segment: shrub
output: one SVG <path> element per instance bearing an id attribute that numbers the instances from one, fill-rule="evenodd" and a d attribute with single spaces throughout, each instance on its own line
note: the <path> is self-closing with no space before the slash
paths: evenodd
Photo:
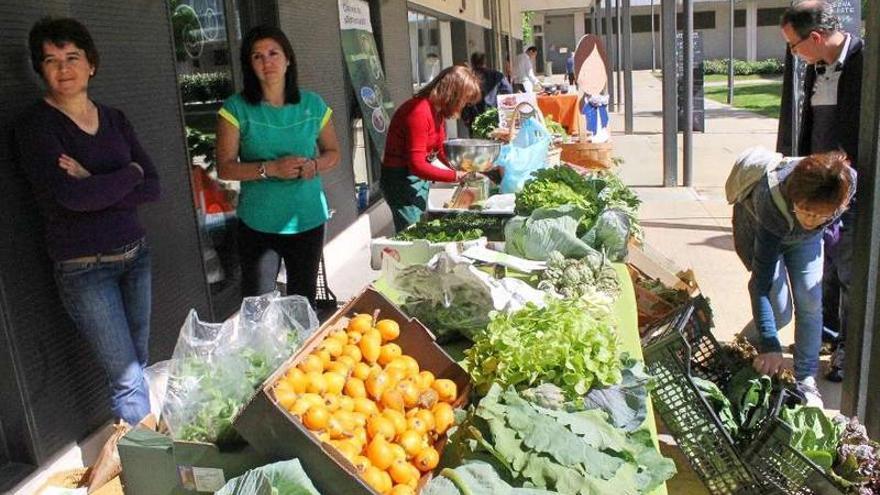
<path id="1" fill-rule="evenodd" d="M 180 76 L 179 81 L 183 103 L 221 101 L 233 93 L 233 84 L 228 74 L 224 72 L 213 72 L 211 73 L 206 73 L 184 74 Z"/>
<path id="2" fill-rule="evenodd" d="M 737 75 L 751 75 L 755 74 L 770 75 L 782 74 L 784 69 L 783 63 L 776 59 L 768 59 L 760 61 L 747 61 L 734 59 L 734 73 Z M 714 59 L 704 61 L 704 74 L 727 74 L 728 68 L 728 59 Z"/>

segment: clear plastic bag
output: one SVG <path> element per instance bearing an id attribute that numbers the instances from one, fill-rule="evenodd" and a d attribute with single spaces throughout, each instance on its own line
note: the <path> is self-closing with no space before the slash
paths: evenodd
<path id="1" fill-rule="evenodd" d="M 384 259 L 380 287 L 387 287 L 393 294 L 385 293 L 400 304 L 402 310 L 410 316 L 418 319 L 436 335 L 438 342 L 453 340 L 460 335 L 472 340 L 475 334 L 484 331 L 489 322 L 491 311 L 512 311 L 520 308 L 528 302 L 542 303 L 544 293 L 531 288 L 524 282 L 511 279 L 496 280 L 486 273 L 476 268 L 469 259 L 443 252 L 436 255 L 425 265 L 402 265 L 389 258 Z"/>
<path id="2" fill-rule="evenodd" d="M 208 442 L 219 444 L 234 443 L 240 439 L 232 427 L 232 422 L 241 407 L 268 376 L 300 347 L 320 324 L 307 299 L 300 296 L 279 297 L 278 292 L 257 297 L 245 298 L 237 315 L 220 324 L 201 322 L 195 310 L 191 310 L 183 325 L 169 366 L 168 381 L 162 416 L 163 425 L 176 440 Z"/>

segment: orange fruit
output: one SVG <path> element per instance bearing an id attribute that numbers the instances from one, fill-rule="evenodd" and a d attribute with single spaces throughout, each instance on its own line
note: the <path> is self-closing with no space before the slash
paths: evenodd
<path id="1" fill-rule="evenodd" d="M 400 336 L 400 327 L 396 321 L 388 319 L 382 319 L 377 322 L 375 327 L 380 333 L 384 342 L 395 340 Z"/>
<path id="2" fill-rule="evenodd" d="M 320 353 L 325 351 L 332 357 L 339 357 L 342 353 L 343 347 L 343 343 L 335 338 L 326 338 L 317 348 Z"/>
<path id="3" fill-rule="evenodd" d="M 397 383 L 395 389 L 401 393 L 406 408 L 411 408 L 416 406 L 419 401 L 420 393 L 417 385 L 412 381 L 408 379 L 404 379 Z"/>
<path id="4" fill-rule="evenodd" d="M 331 361 L 326 368 L 326 371 L 336 373 L 344 377 L 347 377 L 351 368 L 351 365 L 341 361 Z"/>
<path id="5" fill-rule="evenodd" d="M 410 486 L 406 484 L 399 484 L 395 485 L 387 495 L 415 495 L 415 490 Z"/>
<path id="6" fill-rule="evenodd" d="M 351 440 L 334 440 L 336 441 L 331 441 L 331 445 L 335 447 L 345 458 L 351 461 L 360 454 L 361 450 L 359 446 Z"/>
<path id="7" fill-rule="evenodd" d="M 368 420 L 367 425 L 367 432 L 370 438 L 374 438 L 380 436 L 389 441 L 392 441 L 396 435 L 396 431 L 393 421 L 382 415 L 375 415 Z"/>
<path id="8" fill-rule="evenodd" d="M 445 433 L 455 422 L 454 412 L 453 408 L 450 404 L 441 402 L 436 404 L 432 409 L 432 411 L 434 418 L 434 430 L 441 435 Z"/>
<path id="9" fill-rule="evenodd" d="M 332 362 L 333 358 L 327 350 L 318 350 L 312 353 L 317 356 L 321 360 L 322 364 L 322 370 L 326 370 L 328 365 Z"/>
<path id="10" fill-rule="evenodd" d="M 347 335 L 348 337 L 347 344 L 354 345 L 358 345 L 361 340 L 362 340 L 363 334 L 359 332 L 348 332 Z"/>
<path id="11" fill-rule="evenodd" d="M 342 350 L 342 356 L 346 356 L 352 359 L 354 363 L 360 362 L 362 359 L 362 354 L 358 346 L 353 344 L 346 344 Z"/>
<path id="12" fill-rule="evenodd" d="M 354 430 L 352 435 L 351 440 L 355 442 L 360 446 L 361 450 L 367 445 L 369 440 L 368 435 L 365 428 L 361 426 L 357 426 Z"/>
<path id="13" fill-rule="evenodd" d="M 309 393 L 302 394 L 298 397 L 293 405 L 289 410 L 293 414 L 300 417 L 304 415 L 309 408 L 316 405 L 323 405 L 323 399 L 320 395 Z"/>
<path id="14" fill-rule="evenodd" d="M 406 461 L 407 457 L 406 451 L 399 444 L 393 443 L 389 443 L 394 459 L 400 459 Z"/>
<path id="15" fill-rule="evenodd" d="M 344 386 L 344 393 L 351 398 L 355 398 L 366 397 L 366 391 L 364 383 L 362 380 L 354 377 L 350 377 L 346 382 Z"/>
<path id="16" fill-rule="evenodd" d="M 383 487 L 384 481 L 382 474 L 384 471 L 373 465 L 368 465 L 361 474 L 366 484 L 378 492 L 382 494 L 381 488 Z"/>
<path id="17" fill-rule="evenodd" d="M 422 435 L 426 435 L 430 429 L 428 424 L 423 419 L 416 415 L 414 415 L 408 418 L 407 423 L 408 429 L 415 431 Z"/>
<path id="18" fill-rule="evenodd" d="M 423 472 L 427 472 L 432 470 L 439 464 L 439 454 L 434 448 L 429 446 L 421 451 L 414 457 L 413 462 L 418 469 Z"/>
<path id="19" fill-rule="evenodd" d="M 371 440 L 366 449 L 367 456 L 373 466 L 383 471 L 389 467 L 393 460 L 393 453 L 388 442 L 382 436 L 377 436 Z"/>
<path id="20" fill-rule="evenodd" d="M 387 389 L 382 393 L 381 400 L 382 407 L 386 409 L 394 409 L 400 411 L 404 411 L 405 407 L 405 404 L 403 396 L 397 389 Z"/>
<path id="21" fill-rule="evenodd" d="M 375 402 L 368 398 L 364 397 L 360 397 L 358 398 L 354 398 L 355 406 L 355 411 L 363 414 L 369 417 L 375 414 L 379 413 L 378 407 Z"/>
<path id="22" fill-rule="evenodd" d="M 323 371 L 323 362 L 320 357 L 314 354 L 310 354 L 305 357 L 302 360 L 298 365 L 298 368 L 303 372 L 307 374 L 311 372 L 319 372 Z"/>
<path id="23" fill-rule="evenodd" d="M 388 343 L 380 347 L 380 353 L 378 359 L 379 365 L 385 365 L 397 358 L 400 358 L 402 355 L 402 350 L 398 344 L 392 343 Z"/>
<path id="24" fill-rule="evenodd" d="M 389 419 L 395 427 L 396 436 L 402 433 L 407 430 L 407 421 L 405 415 L 401 412 L 397 410 L 393 409 L 386 409 L 382 411 L 382 415 Z"/>
<path id="25" fill-rule="evenodd" d="M 311 430 L 322 430 L 327 427 L 330 417 L 330 413 L 327 408 L 322 405 L 314 405 L 307 410 L 303 416 L 302 420 L 304 425 Z"/>
<path id="26" fill-rule="evenodd" d="M 417 403 L 418 407 L 426 409 L 431 409 L 434 405 L 438 403 L 439 399 L 439 395 L 434 389 L 428 388 L 420 392 Z"/>
<path id="27" fill-rule="evenodd" d="M 343 396 L 339 396 L 339 409 L 344 410 L 350 412 L 354 412 L 354 399 L 345 395 L 341 395 Z"/>
<path id="28" fill-rule="evenodd" d="M 299 368 L 290 368 L 285 376 L 285 380 L 289 382 L 292 386 L 296 393 L 300 394 L 306 392 L 307 384 L 306 376 L 304 372 Z"/>
<path id="29" fill-rule="evenodd" d="M 385 390 L 388 386 L 388 376 L 383 370 L 373 370 L 365 381 L 365 387 L 367 394 L 375 400 L 379 400 Z"/>
<path id="30" fill-rule="evenodd" d="M 413 457 L 424 449 L 427 445 L 424 435 L 414 430 L 407 430 L 399 435 L 397 443 L 403 448 L 409 457 Z"/>
<path id="31" fill-rule="evenodd" d="M 326 394 L 322 396 L 324 405 L 329 411 L 333 412 L 339 410 L 341 406 L 340 397 L 337 395 L 326 395 Z"/>
<path id="32" fill-rule="evenodd" d="M 389 474 L 385 470 L 381 474 L 381 485 L 382 489 L 381 493 L 385 494 L 389 493 L 393 486 L 393 482 Z"/>
<path id="33" fill-rule="evenodd" d="M 410 468 L 410 463 L 405 460 L 400 459 L 396 459 L 387 470 L 394 482 L 400 484 L 405 484 L 410 482 L 413 474 L 412 470 Z"/>
<path id="34" fill-rule="evenodd" d="M 430 389 L 432 385 L 435 380 L 435 377 L 432 372 L 425 370 L 418 373 L 417 383 L 422 390 Z"/>
<path id="35" fill-rule="evenodd" d="M 325 381 L 325 389 L 326 393 L 336 395 L 341 393 L 346 382 L 346 378 L 345 375 L 335 372 L 327 372 L 322 375 Z"/>
<path id="36" fill-rule="evenodd" d="M 306 374 L 307 384 L 307 392 L 311 393 L 320 394 L 324 393 L 326 390 L 326 381 L 322 373 L 318 371 L 311 371 Z"/>
<path id="37" fill-rule="evenodd" d="M 362 362 L 358 362 L 353 366 L 352 371 L 352 376 L 361 380 L 366 380 L 369 376 L 370 372 L 372 371 L 370 365 L 366 363 Z"/>
<path id="38" fill-rule="evenodd" d="M 369 459 L 364 456 L 360 455 L 356 455 L 351 461 L 354 466 L 358 472 L 363 473 L 367 468 L 371 466 Z"/>
<path id="39" fill-rule="evenodd" d="M 350 320 L 346 328 L 347 333 L 351 334 L 353 332 L 361 333 L 362 334 L 366 332 L 372 328 L 372 317 L 368 315 L 358 315 Z"/>
<path id="40" fill-rule="evenodd" d="M 449 402 L 453 402 L 457 396 L 457 387 L 455 383 L 448 379 L 438 379 L 433 382 L 432 387 L 438 394 L 440 401 Z"/>
<path id="41" fill-rule="evenodd" d="M 365 333 L 358 344 L 358 346 L 362 354 L 364 360 L 370 363 L 374 363 L 380 358 L 381 336 L 376 330 L 370 330 L 369 332 Z"/>
<path id="42" fill-rule="evenodd" d="M 285 379 L 283 379 L 277 383 L 273 390 L 274 396 L 278 404 L 286 410 L 291 408 L 296 401 L 298 395 L 290 381 Z"/>
<path id="43" fill-rule="evenodd" d="M 417 376 L 420 372 L 420 368 L 418 362 L 413 357 L 404 354 L 397 359 L 404 364 L 408 376 Z"/>
<path id="44" fill-rule="evenodd" d="M 414 416 L 414 418 L 420 419 L 427 427 L 427 431 L 430 432 L 435 430 L 436 422 L 433 414 L 431 410 L 423 409 L 418 409 Z"/>

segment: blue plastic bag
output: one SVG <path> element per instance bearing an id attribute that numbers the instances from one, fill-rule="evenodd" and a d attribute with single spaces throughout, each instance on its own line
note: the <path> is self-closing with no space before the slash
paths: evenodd
<path id="1" fill-rule="evenodd" d="M 503 175 L 501 186 L 501 193 L 515 193 L 521 190 L 525 182 L 531 175 L 535 171 L 546 167 L 546 161 L 551 139 L 551 135 L 541 123 L 533 117 L 526 120 L 514 139 L 510 144 L 502 146 L 499 157 L 496 161 L 497 165 L 503 167 Z"/>

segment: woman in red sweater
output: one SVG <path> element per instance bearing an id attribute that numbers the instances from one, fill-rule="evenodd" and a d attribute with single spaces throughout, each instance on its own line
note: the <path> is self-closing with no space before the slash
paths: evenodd
<path id="1" fill-rule="evenodd" d="M 458 118 L 463 108 L 481 99 L 480 79 L 466 66 L 454 66 L 443 70 L 440 74 L 411 98 L 399 107 L 392 119 L 387 136 L 380 184 L 391 209 L 396 230 L 400 231 L 418 221 L 426 209 L 430 181 L 453 182 L 461 180 L 466 174 L 456 171 L 449 167 L 443 144 L 446 138 L 444 119 Z"/>

